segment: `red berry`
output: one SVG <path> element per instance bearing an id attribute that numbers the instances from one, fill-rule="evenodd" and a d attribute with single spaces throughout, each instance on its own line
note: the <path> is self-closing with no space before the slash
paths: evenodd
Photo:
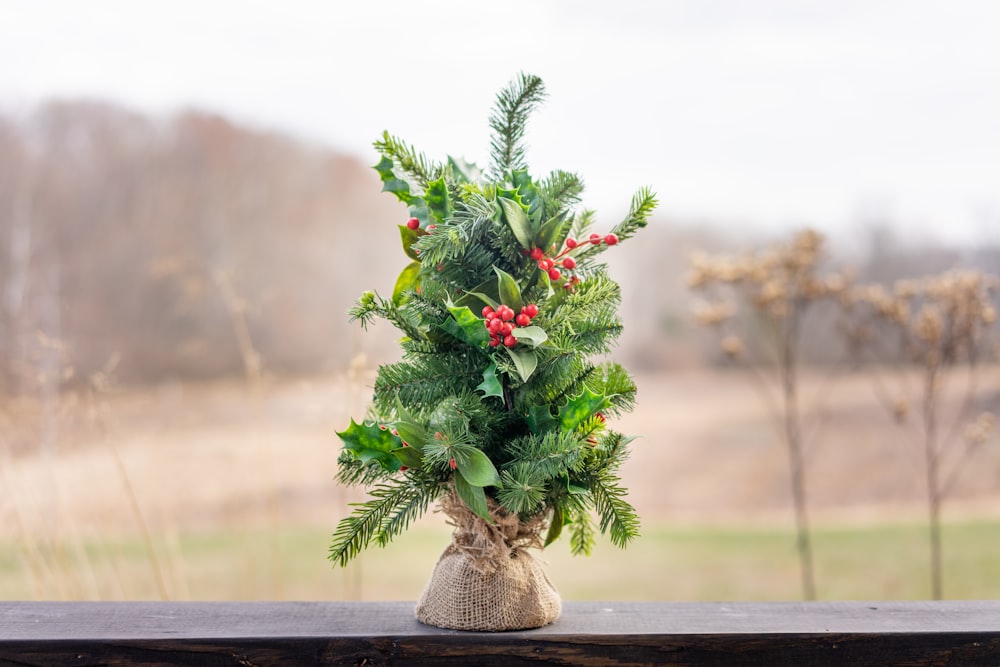
<path id="1" fill-rule="evenodd" d="M 495 312 L 493 308 L 491 306 L 487 305 L 482 309 L 482 316 L 485 318 L 489 318 L 491 314 Z"/>
<path id="2" fill-rule="evenodd" d="M 561 273 L 557 268 L 553 268 L 547 272 L 550 280 L 554 281 L 558 281 L 561 277 Z"/>
<path id="3" fill-rule="evenodd" d="M 574 269 L 576 266 L 576 260 L 571 257 L 567 257 L 562 260 L 562 265 L 567 269 Z"/>
<path id="4" fill-rule="evenodd" d="M 538 268 L 543 271 L 549 271 L 554 265 L 554 260 L 547 258 L 538 261 Z"/>
<path id="5" fill-rule="evenodd" d="M 531 249 L 530 254 L 531 259 L 536 261 L 541 260 L 544 256 L 544 251 L 540 248 L 536 247 Z"/>
<path id="6" fill-rule="evenodd" d="M 514 347 L 517 343 L 517 339 L 512 335 L 508 335 L 504 338 L 503 342 L 506 347 L 510 348 Z"/>
<path id="7" fill-rule="evenodd" d="M 457 468 L 457 464 L 454 458 L 450 458 L 449 465 L 452 470 L 453 470 Z"/>
<path id="8" fill-rule="evenodd" d="M 530 318 L 534 318 L 538 314 L 539 310 L 537 304 L 528 304 L 522 309 L 524 313 L 530 317 Z"/>
<path id="9" fill-rule="evenodd" d="M 609 233 L 604 237 L 604 241 L 607 245 L 611 246 L 612 245 L 616 245 L 619 241 L 618 237 L 614 233 Z"/>
<path id="10" fill-rule="evenodd" d="M 489 346 L 493 347 L 497 347 L 500 343 L 501 342 L 499 338 L 496 334 L 491 334 L 490 340 L 489 342 Z"/>
<path id="11" fill-rule="evenodd" d="M 490 332 L 495 334 L 500 332 L 504 325 L 503 321 L 499 318 L 490 319 L 487 325 L 487 328 Z"/>
<path id="12" fill-rule="evenodd" d="M 416 230 L 420 225 L 419 219 L 412 217 L 407 221 L 406 226 L 411 230 Z"/>
<path id="13" fill-rule="evenodd" d="M 500 330 L 498 334 L 502 336 L 507 336 L 511 334 L 515 326 L 510 322 L 505 322 Z"/>
<path id="14" fill-rule="evenodd" d="M 517 325 L 521 327 L 526 327 L 531 323 L 531 319 L 526 313 L 522 312 L 521 314 L 517 315 L 516 320 Z"/>
<path id="15" fill-rule="evenodd" d="M 499 312 L 500 316 L 503 321 L 509 321 L 514 319 L 515 315 L 514 310 L 504 304 Z"/>
<path id="16" fill-rule="evenodd" d="M 592 233 L 589 238 L 590 243 L 594 245 L 599 245 L 602 241 L 602 237 L 596 233 Z"/>
<path id="17" fill-rule="evenodd" d="M 577 247 L 578 241 L 572 237 L 568 237 L 565 242 L 565 246 L 570 249 Z"/>

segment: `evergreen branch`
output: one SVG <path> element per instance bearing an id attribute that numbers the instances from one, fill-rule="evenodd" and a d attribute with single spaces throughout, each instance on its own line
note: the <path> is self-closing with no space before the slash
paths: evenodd
<path id="1" fill-rule="evenodd" d="M 524 515 L 534 513 L 542 506 L 545 496 L 545 476 L 530 463 L 526 462 L 519 462 L 504 470 L 501 474 L 502 485 L 497 494 L 497 500 L 504 508 L 513 513 Z"/>
<path id="2" fill-rule="evenodd" d="M 340 521 L 334 533 L 328 557 L 332 561 L 342 567 L 355 557 L 375 539 L 383 546 L 397 533 L 405 528 L 409 521 L 424 511 L 433 497 L 424 486 L 413 487 L 406 479 L 392 479 L 373 488 L 370 493 L 372 497 L 364 503 L 352 503 L 353 513 Z M 396 532 L 386 532 L 387 527 Z"/>
<path id="3" fill-rule="evenodd" d="M 546 217 L 553 217 L 571 208 L 579 202 L 584 186 L 582 179 L 575 173 L 558 170 L 551 173 L 548 178 L 542 180 L 538 187 Z"/>
<path id="4" fill-rule="evenodd" d="M 644 186 L 633 196 L 629 211 L 623 220 L 614 227 L 611 231 L 622 241 L 634 236 L 637 231 L 648 224 L 648 219 L 658 203 L 657 198 L 650 188 Z M 577 260 L 585 266 L 588 261 L 608 248 L 607 244 L 587 246 L 583 251 L 576 255 Z"/>
<path id="5" fill-rule="evenodd" d="M 591 478 L 589 486 L 594 500 L 595 508 L 600 518 L 599 527 L 601 532 L 610 534 L 611 542 L 621 548 L 625 548 L 630 541 L 639 536 L 639 521 L 635 510 L 624 498 L 628 492 L 620 483 L 620 479 L 611 468 L 604 468 L 596 471 Z"/>
<path id="6" fill-rule="evenodd" d="M 384 547 L 395 537 L 407 529 L 412 521 L 416 520 L 425 514 L 430 504 L 441 495 L 443 487 L 436 479 L 425 479 L 420 485 L 404 487 L 410 492 L 401 495 L 391 511 L 381 525 L 377 537 L 378 545 Z M 416 483 L 418 473 L 411 471 L 411 478 Z"/>
<path id="7" fill-rule="evenodd" d="M 441 166 L 428 160 L 423 154 L 418 152 L 410 145 L 386 131 L 381 140 L 374 142 L 374 147 L 383 155 L 391 159 L 425 191 L 429 183 L 439 177 L 442 170 Z"/>
<path id="8" fill-rule="evenodd" d="M 569 518 L 571 554 L 575 556 L 584 555 L 589 556 L 596 542 L 596 538 L 593 521 L 591 514 L 592 506 L 592 498 L 590 494 L 573 494 L 565 497 L 565 511 Z"/>
<path id="9" fill-rule="evenodd" d="M 500 93 L 488 123 L 494 133 L 491 139 L 491 172 L 495 181 L 504 181 L 504 175 L 514 170 L 525 168 L 524 159 L 524 148 L 521 144 L 524 135 L 527 118 L 533 110 L 545 97 L 544 84 L 539 77 L 522 73 Z"/>

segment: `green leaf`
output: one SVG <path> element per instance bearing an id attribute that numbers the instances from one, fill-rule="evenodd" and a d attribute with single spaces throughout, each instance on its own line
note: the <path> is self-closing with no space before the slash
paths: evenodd
<path id="1" fill-rule="evenodd" d="M 609 405 L 608 399 L 602 394 L 597 394 L 585 387 L 579 396 L 570 398 L 566 405 L 560 407 L 559 412 L 560 427 L 565 431 L 571 431 L 595 413 Z"/>
<path id="2" fill-rule="evenodd" d="M 564 513 L 561 505 L 556 504 L 553 508 L 553 514 L 544 544 L 546 548 L 557 539 L 561 534 L 564 523 Z"/>
<path id="3" fill-rule="evenodd" d="M 392 303 L 397 306 L 403 302 L 405 293 L 410 290 L 415 290 L 419 287 L 420 281 L 420 276 L 419 276 L 421 264 L 415 261 L 410 263 L 399 275 L 393 290 Z"/>
<path id="4" fill-rule="evenodd" d="M 403 463 L 391 452 L 400 446 L 401 442 L 398 437 L 394 436 L 387 430 L 374 423 L 357 424 L 352 418 L 350 425 L 345 431 L 336 433 L 343 441 L 345 449 L 353 453 L 358 460 L 364 463 L 376 460 L 382 468 L 391 472 L 396 472 Z"/>
<path id="5" fill-rule="evenodd" d="M 537 356 L 534 350 L 510 348 L 505 348 L 509 354 L 522 381 L 527 382 L 528 378 L 532 375 L 538 365 Z"/>
<path id="6" fill-rule="evenodd" d="M 494 270 L 498 276 L 497 285 L 499 295 L 501 303 L 506 305 L 513 309 L 515 313 L 519 312 L 522 307 L 522 300 L 521 291 L 515 279 L 508 273 L 494 266 Z"/>
<path id="7" fill-rule="evenodd" d="M 519 203 L 505 197 L 499 197 L 498 199 L 503 210 L 505 218 L 516 238 L 523 248 L 530 250 L 533 237 L 532 231 L 529 219 L 525 210 Z"/>
<path id="8" fill-rule="evenodd" d="M 540 327 L 536 325 L 529 325 L 531 326 L 514 328 L 512 334 L 520 343 L 524 343 L 532 347 L 536 347 L 542 344 L 548 340 L 546 332 Z"/>
<path id="9" fill-rule="evenodd" d="M 402 446 L 390 451 L 396 458 L 400 460 L 402 464 L 410 468 L 421 468 L 423 464 L 421 453 L 412 446 Z"/>
<path id="10" fill-rule="evenodd" d="M 451 168 L 454 179 L 457 183 L 476 183 L 480 181 L 482 177 L 482 171 L 473 163 L 468 162 L 463 159 L 448 156 L 447 163 Z"/>
<path id="11" fill-rule="evenodd" d="M 494 523 L 494 519 L 489 515 L 485 492 L 482 487 L 472 485 L 464 478 L 460 472 L 456 470 L 454 475 L 455 489 L 460 499 L 477 515 L 489 523 Z"/>
<path id="12" fill-rule="evenodd" d="M 455 447 L 454 453 L 458 471 L 470 485 L 479 487 L 496 486 L 499 482 L 499 475 L 494 465 L 483 451 L 472 447 Z"/>
<path id="13" fill-rule="evenodd" d="M 489 340 L 489 333 L 485 327 L 482 318 L 478 317 L 466 306 L 459 307 L 449 306 L 451 316 L 443 323 L 442 328 L 457 339 L 471 346 L 479 348 L 486 346 Z"/>
<path id="14" fill-rule="evenodd" d="M 421 453 L 428 438 L 427 431 L 406 409 L 397 395 L 395 399 L 396 413 L 399 419 L 392 424 L 401 440 L 406 442 L 412 448 Z"/>
<path id="15" fill-rule="evenodd" d="M 558 238 L 560 230 L 562 229 L 565 221 L 565 217 L 562 213 L 551 218 L 542 225 L 535 237 L 534 241 L 536 246 L 550 252 L 554 249 L 549 247 L 555 245 L 561 245 L 563 239 Z M 559 249 L 555 248 L 556 252 Z"/>
<path id="16" fill-rule="evenodd" d="M 497 370 L 496 364 L 492 362 L 483 372 L 483 381 L 475 388 L 484 392 L 484 397 L 503 397 L 503 387 L 496 374 Z"/>
<path id="17" fill-rule="evenodd" d="M 409 204 L 416 198 L 411 194 L 409 184 L 395 175 L 393 160 L 387 156 L 383 156 L 379 163 L 373 167 L 378 173 L 383 184 L 383 192 L 389 192 L 395 195 L 402 202 Z"/>
<path id="18" fill-rule="evenodd" d="M 559 423 L 551 414 L 548 404 L 542 405 L 531 405 L 527 419 L 528 426 L 531 432 L 537 435 L 541 435 L 557 427 Z"/>
<path id="19" fill-rule="evenodd" d="M 400 234 L 404 252 L 407 256 L 414 260 L 420 261 L 419 256 L 412 247 L 413 244 L 418 238 L 426 233 L 421 229 L 413 230 L 405 225 L 399 225 Z"/>
<path id="20" fill-rule="evenodd" d="M 439 223 L 443 223 L 450 217 L 453 212 L 453 206 L 450 200 L 448 189 L 443 177 L 428 183 L 424 198 L 431 216 Z"/>
<path id="21" fill-rule="evenodd" d="M 485 304 L 495 308 L 501 303 L 498 288 L 498 280 L 489 278 L 465 293 L 455 301 L 455 305 L 460 306 L 467 306 L 475 310 L 481 310 L 481 306 Z"/>

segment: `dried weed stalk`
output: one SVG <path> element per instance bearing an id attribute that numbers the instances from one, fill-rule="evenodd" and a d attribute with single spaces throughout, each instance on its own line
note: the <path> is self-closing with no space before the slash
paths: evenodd
<path id="1" fill-rule="evenodd" d="M 780 423 L 790 462 L 790 480 L 796 518 L 797 540 L 804 598 L 814 600 L 816 595 L 809 522 L 803 434 L 799 390 L 799 346 L 804 318 L 810 306 L 821 300 L 838 299 L 843 295 L 850 281 L 846 274 L 836 273 L 821 277 L 816 273 L 822 254 L 823 237 L 815 231 L 805 230 L 795 235 L 790 243 L 777 245 L 762 252 L 731 257 L 712 257 L 701 255 L 692 258 L 692 270 L 689 276 L 689 287 L 704 294 L 706 299 L 696 310 L 698 322 L 719 331 L 722 350 L 730 359 L 744 361 L 762 383 L 763 396 L 774 400 L 771 379 L 776 379 L 781 387 L 773 406 Z M 755 324 L 761 327 L 759 341 L 752 341 L 736 333 L 734 323 L 741 308 L 750 310 Z M 771 377 L 764 371 L 773 370 Z"/>
<path id="2" fill-rule="evenodd" d="M 941 529 L 941 505 L 954 486 L 959 472 L 970 456 L 988 440 L 994 424 L 994 416 L 987 411 L 976 416 L 977 371 L 988 348 L 988 333 L 998 316 L 991 297 L 999 283 L 997 278 L 978 271 L 956 270 L 918 280 L 898 281 L 890 291 L 878 285 L 854 287 L 843 303 L 849 316 L 847 331 L 850 346 L 860 362 L 866 356 L 877 361 L 894 360 L 919 373 L 919 433 L 926 471 L 932 594 L 935 599 L 941 599 L 943 593 Z M 876 386 L 876 395 L 898 423 L 907 423 L 911 408 L 904 386 L 892 390 L 879 381 Z M 946 381 L 957 374 L 964 381 L 959 408 L 948 420 L 943 413 Z"/>

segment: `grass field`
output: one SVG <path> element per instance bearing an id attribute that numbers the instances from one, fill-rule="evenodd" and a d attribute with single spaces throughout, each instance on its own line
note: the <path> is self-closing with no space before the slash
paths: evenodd
<path id="1" fill-rule="evenodd" d="M 384 549 L 374 549 L 346 569 L 333 569 L 323 558 L 330 532 L 321 528 L 292 528 L 279 531 L 249 530 L 184 535 L 153 543 L 156 567 L 142 541 L 122 538 L 38 545 L 43 553 L 28 554 L 21 543 L 0 542 L 0 599 L 279 599 L 314 600 L 357 599 L 380 600 L 416 599 L 450 536 L 445 526 L 421 525 Z M 801 597 L 793 536 L 789 530 L 772 527 L 682 527 L 655 525 L 644 531 L 644 536 L 625 552 L 602 542 L 591 557 L 571 557 L 565 545 L 555 545 L 541 555 L 550 578 L 566 600 L 792 600 Z M 815 533 L 816 565 L 820 599 L 927 599 L 929 592 L 924 526 L 917 524 L 880 524 L 861 526 L 821 526 Z M 951 522 L 945 526 L 945 593 L 951 599 L 998 599 L 1000 590 L 1000 521 Z"/>
<path id="2" fill-rule="evenodd" d="M 331 532 L 359 493 L 337 487 L 332 480 L 339 443 L 333 432 L 364 411 L 366 382 L 341 377 L 275 381 L 252 387 L 238 382 L 192 385 L 173 384 L 90 397 L 67 394 L 48 407 L 27 399 L 0 404 L 0 599 L 415 599 L 450 535 L 440 515 L 428 515 L 388 548 L 371 550 L 345 570 L 334 570 L 325 558 Z M 793 600 L 801 597 L 789 498 L 786 454 L 753 389 L 738 375 L 701 370 L 675 376 L 639 377 L 638 407 L 619 422 L 620 431 L 641 435 L 622 474 L 645 526 L 642 538 L 624 552 L 602 541 L 591 558 L 572 558 L 561 542 L 542 553 L 550 577 L 567 600 Z M 930 595 L 926 527 L 923 521 L 923 470 L 911 424 L 896 425 L 872 401 L 867 377 L 845 377 L 820 393 L 820 378 L 808 377 L 803 389 L 812 422 L 808 469 L 819 599 L 924 599 Z M 945 597 L 1000 599 L 1000 442 L 996 436 L 958 470 L 956 485 L 945 509 Z M 983 381 L 980 395 L 987 406 L 998 398 L 999 373 Z"/>

